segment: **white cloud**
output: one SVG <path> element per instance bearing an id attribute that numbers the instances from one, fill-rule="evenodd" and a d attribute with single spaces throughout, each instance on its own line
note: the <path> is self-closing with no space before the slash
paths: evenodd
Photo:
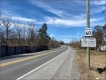
<path id="1" fill-rule="evenodd" d="M 45 1 L 43 0 L 35 1 L 31 0 L 30 2 L 35 5 L 44 9 L 45 10 L 55 14 L 58 16 L 62 17 L 61 18 L 53 17 L 47 17 L 49 16 L 44 17 L 44 21 L 42 18 L 42 21 L 38 21 L 35 19 L 31 19 L 23 17 L 20 16 L 22 15 L 19 15 L 14 12 L 10 10 L 11 11 L 3 11 L 7 14 L 11 14 L 14 16 L 11 18 L 16 19 L 22 21 L 35 21 L 35 23 L 40 24 L 44 23 L 45 21 L 47 24 L 56 25 L 60 25 L 61 27 L 65 26 L 70 27 L 75 27 L 86 26 L 86 13 L 84 13 L 80 10 L 82 12 L 77 13 L 79 14 L 74 14 L 73 10 L 75 10 L 75 11 L 79 9 L 80 8 L 76 9 L 78 7 L 77 4 L 79 5 L 79 3 L 87 4 L 86 3 L 86 1 L 84 0 L 73 0 L 71 1 L 75 1 L 76 2 L 76 6 L 74 6 L 74 9 L 72 4 L 69 8 L 69 5 L 61 5 L 60 2 L 63 2 L 60 0 L 60 1 L 58 7 L 55 7 L 57 6 L 53 4 L 55 3 L 49 4 Z M 95 9 L 96 8 L 92 8 L 91 12 L 93 12 L 90 14 L 94 14 L 100 12 L 101 12 L 100 6 L 99 5 L 99 1 L 97 0 L 98 1 L 94 0 L 95 1 L 91 0 L 91 4 L 94 4 L 99 6 Z M 91 26 L 99 22 L 99 23 L 101 22 L 101 18 L 91 18 Z M 105 4 L 105 0 L 100 0 L 100 1 L 102 5 Z M 63 0 L 64 2 L 66 1 L 66 3 L 70 2 L 71 0 Z M 83 5 L 80 7 L 84 10 L 82 6 L 83 6 L 85 5 L 80 4 Z M 68 6 L 68 10 L 67 8 Z M 17 17 L 18 16 L 20 17 Z"/>
<path id="2" fill-rule="evenodd" d="M 31 3 L 39 7 L 43 8 L 43 9 L 52 13 L 60 17 L 65 18 L 66 16 L 70 17 L 69 16 L 71 17 L 71 14 L 67 13 L 66 11 L 55 8 L 55 5 L 52 5 L 52 6 L 49 4 L 42 2 L 38 1 L 40 2 L 34 1 L 30 1 Z M 62 6 L 58 6 L 61 7 L 62 9 Z M 67 3 L 68 3 L 68 2 L 67 1 Z"/>
<path id="3" fill-rule="evenodd" d="M 32 1 L 30 1 L 31 3 L 44 9 L 57 15 L 62 16 L 62 11 L 60 10 L 55 9 L 42 2 Z"/>
<path id="4" fill-rule="evenodd" d="M 60 36 L 63 38 L 72 38 L 76 36 L 74 36 Z"/>
<path id="5" fill-rule="evenodd" d="M 105 0 L 104 0 L 90 0 L 90 4 L 97 5 L 101 5 L 99 4 L 104 5 L 106 2 Z M 74 2 L 82 4 L 86 4 L 86 0 L 74 0 Z"/>
<path id="6" fill-rule="evenodd" d="M 50 37 L 54 37 L 56 35 L 52 34 L 51 33 Z"/>
<path id="7" fill-rule="evenodd" d="M 103 11 L 105 11 L 106 7 L 104 6 L 99 7 L 101 6 L 99 6 L 95 8 L 92 7 L 90 11 L 90 14 L 93 15 L 94 13 L 94 15 Z"/>
<path id="8" fill-rule="evenodd" d="M 106 4 L 106 1 L 104 0 L 95 0 L 91 2 L 91 4 L 100 5 L 101 4 L 102 5 Z"/>
<path id="9" fill-rule="evenodd" d="M 23 21 L 35 21 L 37 20 L 27 18 L 21 17 L 12 17 L 13 19 Z"/>
<path id="10" fill-rule="evenodd" d="M 47 24 L 52 24 L 63 25 L 72 26 L 76 26 L 80 24 L 80 25 L 85 22 L 83 21 L 72 20 L 70 19 L 71 20 L 65 19 L 56 18 L 46 17 L 46 20 Z M 77 21 L 77 25 L 76 23 Z"/>
<path id="11" fill-rule="evenodd" d="M 75 34 L 81 34 L 79 32 Z"/>
<path id="12" fill-rule="evenodd" d="M 78 27 L 82 26 L 86 26 L 86 18 L 80 19 L 81 18 L 75 19 L 62 19 L 54 17 L 45 17 L 46 21 L 47 24 L 58 25 L 64 25 L 68 27 L 76 27 L 74 26 Z M 94 22 L 101 21 L 102 18 L 97 18 L 99 19 L 93 18 L 90 19 L 91 24 Z"/>

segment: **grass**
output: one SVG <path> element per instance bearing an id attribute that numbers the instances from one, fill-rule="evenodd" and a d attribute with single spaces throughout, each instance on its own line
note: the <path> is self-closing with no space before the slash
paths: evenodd
<path id="1" fill-rule="evenodd" d="M 96 80 L 96 78 L 99 78 L 99 80 L 106 80 L 106 53 L 102 52 L 96 52 L 93 50 L 90 51 L 90 55 L 91 53 L 90 58 L 90 68 L 89 70 L 86 66 L 87 61 L 86 56 L 86 50 L 78 50 L 77 48 L 76 52 L 77 66 L 78 64 L 79 71 L 81 75 L 80 80 Z"/>

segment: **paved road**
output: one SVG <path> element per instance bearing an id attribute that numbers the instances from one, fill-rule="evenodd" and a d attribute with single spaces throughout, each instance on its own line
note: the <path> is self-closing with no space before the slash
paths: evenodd
<path id="1" fill-rule="evenodd" d="M 37 68 L 31 71 L 17 79 L 18 80 L 79 80 L 80 76 L 76 63 L 75 54 L 75 52 L 73 48 L 68 47 L 68 50 L 67 50 L 58 56 L 54 58 L 48 62 L 44 64 L 44 65 Z"/>
<path id="2" fill-rule="evenodd" d="M 40 52 L 27 54 L 25 54 L 19 55 L 5 58 L 1 60 L 0 61 L 1 65 L 0 63 L 0 80 L 15 80 L 25 74 L 38 67 L 50 60 L 59 55 L 68 49 L 68 47 L 64 46 L 64 47 L 57 49 Z"/>

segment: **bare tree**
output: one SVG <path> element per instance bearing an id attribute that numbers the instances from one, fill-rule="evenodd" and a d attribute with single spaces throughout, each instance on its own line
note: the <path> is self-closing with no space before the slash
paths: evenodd
<path id="1" fill-rule="evenodd" d="M 3 28 L 2 19 L 1 10 L 0 13 L 0 33 L 2 29 Z"/>
<path id="2" fill-rule="evenodd" d="M 27 34 L 26 36 L 27 28 L 27 27 L 28 26 L 24 25 L 22 27 L 23 32 L 22 30 L 23 35 L 22 33 L 23 42 L 24 44 L 22 45 L 26 46 L 27 41 L 26 43 L 26 38 Z"/>
<path id="3" fill-rule="evenodd" d="M 11 32 L 11 37 L 10 35 L 8 40 L 10 44 L 8 45 L 11 46 L 16 46 L 16 41 L 17 43 L 16 39 L 17 41 L 17 33 L 14 31 Z"/>
<path id="4" fill-rule="evenodd" d="M 96 50 L 97 52 L 97 50 L 102 43 L 103 41 L 103 29 L 102 31 L 103 27 L 104 26 L 97 25 L 94 27 L 93 36 L 94 37 L 96 38 L 96 45 L 97 45 Z"/>
<path id="5" fill-rule="evenodd" d="M 12 30 L 11 27 L 13 23 L 12 20 L 11 16 L 3 16 L 1 19 L 2 23 L 4 27 L 5 33 L 4 33 L 6 36 L 6 52 L 8 56 L 8 46 L 7 48 L 8 44 L 8 38 Z"/>
<path id="6" fill-rule="evenodd" d="M 103 27 L 103 34 L 106 39 L 106 23 Z"/>
<path id="7" fill-rule="evenodd" d="M 51 50 L 51 48 L 56 48 L 60 47 L 60 43 L 56 40 L 53 38 L 51 39 L 50 40 L 48 46 Z"/>
<path id="8" fill-rule="evenodd" d="M 72 46 L 75 48 L 81 48 L 80 40 L 76 39 L 72 39 L 73 40 L 69 43 L 71 47 Z"/>
<path id="9" fill-rule="evenodd" d="M 22 26 L 23 26 L 20 21 L 17 21 L 14 25 L 14 27 L 16 31 L 17 37 L 17 41 L 19 46 L 22 46 L 22 37 L 23 33 L 22 30 Z"/>
<path id="10" fill-rule="evenodd" d="M 34 44 L 36 36 L 37 31 L 37 27 L 36 27 L 34 22 L 28 22 L 28 37 L 27 38 L 29 47 L 30 46 L 34 46 L 36 44 Z"/>
<path id="11" fill-rule="evenodd" d="M 2 43 L 5 43 L 4 35 L 3 28 L 2 19 L 1 10 L 0 13 L 0 46 L 4 44 Z"/>

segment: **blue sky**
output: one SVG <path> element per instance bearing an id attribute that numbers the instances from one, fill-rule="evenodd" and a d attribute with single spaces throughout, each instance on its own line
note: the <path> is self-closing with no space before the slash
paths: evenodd
<path id="1" fill-rule="evenodd" d="M 83 35 L 84 37 L 84 30 L 86 26 L 86 0 L 1 0 L 1 11 L 3 15 L 11 15 L 14 20 L 19 20 L 24 24 L 26 24 L 28 20 L 29 21 L 34 21 L 39 29 L 45 21 L 46 22 L 48 26 L 48 34 L 52 37 L 53 37 L 57 40 L 63 40 L 65 42 L 69 42 L 73 39 L 80 39 Z M 90 25 L 92 28 L 96 25 L 104 25 L 105 23 L 104 16 L 102 10 L 106 10 L 105 9 L 105 2 L 106 0 L 96 0 L 90 0 Z M 101 9 L 100 5 L 101 3 L 102 8 L 103 9 Z M 100 3 L 99 5 L 99 1 L 100 1 Z"/>

